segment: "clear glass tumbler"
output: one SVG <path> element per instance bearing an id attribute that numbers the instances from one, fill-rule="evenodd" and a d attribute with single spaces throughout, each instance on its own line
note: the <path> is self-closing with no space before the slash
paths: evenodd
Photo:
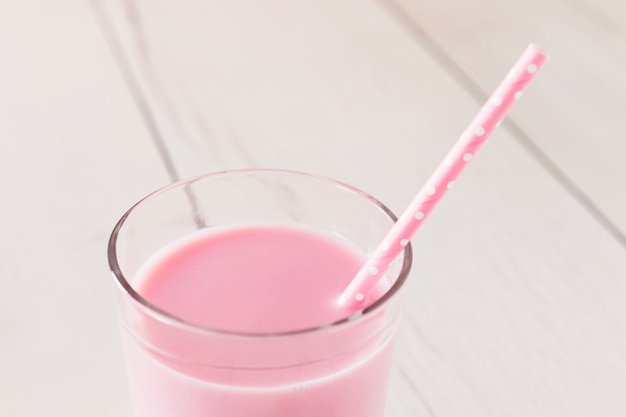
<path id="1" fill-rule="evenodd" d="M 179 182 L 152 193 L 128 210 L 113 229 L 108 248 L 109 264 L 114 276 L 128 374 L 135 417 L 383 417 L 387 385 L 392 359 L 394 338 L 401 314 L 401 290 L 409 272 L 412 258 L 410 244 L 392 265 L 387 275 L 389 288 L 383 296 L 362 311 L 321 326 L 280 333 L 248 333 L 203 327 L 186 321 L 149 303 L 137 290 L 137 272 L 155 253 L 172 242 L 199 229 L 226 225 L 275 224 L 312 227 L 346 239 L 366 254 L 371 254 L 396 219 L 389 209 L 369 195 L 350 186 L 327 178 L 289 171 L 269 170 L 242 170 L 210 174 Z"/>

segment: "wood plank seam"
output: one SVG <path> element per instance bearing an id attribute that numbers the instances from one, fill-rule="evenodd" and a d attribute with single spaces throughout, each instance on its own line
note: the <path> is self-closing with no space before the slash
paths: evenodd
<path id="1" fill-rule="evenodd" d="M 509 117 L 503 121 L 502 126 L 554 180 L 584 208 L 596 222 L 616 240 L 622 247 L 626 248 L 626 235 L 593 201 L 589 196 L 568 177 L 565 173 L 537 144 L 522 128 Z M 425 29 L 412 19 L 400 5 L 394 0 L 377 0 L 384 10 L 405 29 L 409 36 L 414 40 L 447 72 L 455 79 L 462 88 L 481 105 L 488 99 L 489 94 L 479 87 L 472 79 L 442 47 L 427 33 Z"/>
<path id="2" fill-rule="evenodd" d="M 153 111 L 151 109 L 145 94 L 141 89 L 136 77 L 131 68 L 128 58 L 124 52 L 119 38 L 112 23 L 111 18 L 99 0 L 87 0 L 102 34 L 111 52 L 120 72 L 139 111 L 160 156 L 169 177 L 172 182 L 179 181 L 181 177 L 166 146 L 161 132 L 156 121 Z"/>

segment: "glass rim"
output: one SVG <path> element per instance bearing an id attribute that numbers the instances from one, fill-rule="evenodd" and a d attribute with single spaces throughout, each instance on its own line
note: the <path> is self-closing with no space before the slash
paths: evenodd
<path id="1" fill-rule="evenodd" d="M 253 168 L 255 169 L 240 169 L 217 171 L 182 179 L 157 189 L 143 197 L 129 208 L 116 223 L 110 236 L 107 246 L 107 253 L 109 268 L 115 278 L 115 282 L 124 295 L 143 311 L 153 318 L 164 324 L 181 328 L 196 333 L 215 334 L 234 337 L 261 338 L 281 337 L 305 334 L 339 327 L 361 320 L 377 311 L 391 299 L 400 290 L 407 279 L 411 269 L 412 261 L 412 247 L 410 242 L 402 251 L 403 259 L 402 265 L 397 278 L 389 289 L 375 302 L 347 316 L 329 323 L 311 327 L 281 332 L 250 332 L 234 331 L 200 325 L 184 319 L 161 308 L 151 303 L 137 292 L 126 278 L 118 262 L 117 249 L 117 240 L 128 218 L 138 209 L 157 197 L 174 189 L 178 189 L 206 179 L 221 177 L 234 174 L 252 174 L 256 173 L 292 175 L 315 179 L 339 186 L 343 189 L 367 199 L 381 210 L 394 224 L 398 218 L 387 206 L 371 195 L 353 186 L 326 176 L 312 174 L 294 170 Z"/>

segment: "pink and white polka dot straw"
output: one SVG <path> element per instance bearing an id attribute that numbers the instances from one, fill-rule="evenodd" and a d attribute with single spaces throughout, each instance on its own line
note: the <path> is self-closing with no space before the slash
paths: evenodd
<path id="1" fill-rule="evenodd" d="M 341 295 L 339 302 L 354 311 L 363 307 L 369 293 L 384 274 L 392 261 L 396 258 L 428 216 L 434 207 L 453 184 L 456 178 L 472 159 L 479 148 L 490 135 L 536 75 L 548 57 L 535 46 L 530 44 L 507 75 L 462 134 L 443 161 L 434 172 L 371 256 Z"/>

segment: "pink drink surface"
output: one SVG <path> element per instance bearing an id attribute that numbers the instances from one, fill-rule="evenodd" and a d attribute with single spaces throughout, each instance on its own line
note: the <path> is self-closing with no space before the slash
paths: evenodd
<path id="1" fill-rule="evenodd" d="M 322 330 L 311 336 L 291 336 L 269 341 L 238 341 L 223 335 L 187 338 L 147 319 L 145 323 L 137 325 L 143 343 L 152 347 L 148 349 L 126 336 L 125 344 L 136 417 L 382 417 L 387 377 L 391 359 L 393 326 L 383 326 L 380 320 L 351 327 L 345 333 Z M 204 229 L 160 251 L 141 270 L 136 281 L 137 291 L 152 304 L 190 323 L 213 329 L 242 333 L 268 333 L 289 332 L 321 326 L 343 318 L 346 314 L 338 307 L 337 298 L 364 261 L 364 256 L 344 240 L 303 228 L 255 226 L 251 227 Z"/>
<path id="2" fill-rule="evenodd" d="M 249 333 L 275 333 L 311 328 L 334 322 L 346 314 L 337 305 L 338 296 L 365 261 L 361 253 L 344 242 L 309 230 L 306 234 L 302 229 L 255 226 L 243 228 L 225 228 L 216 233 L 202 233 L 175 248 L 169 248 L 145 273 L 147 278 L 140 284 L 139 292 L 151 303 L 189 322 L 210 328 Z"/>

